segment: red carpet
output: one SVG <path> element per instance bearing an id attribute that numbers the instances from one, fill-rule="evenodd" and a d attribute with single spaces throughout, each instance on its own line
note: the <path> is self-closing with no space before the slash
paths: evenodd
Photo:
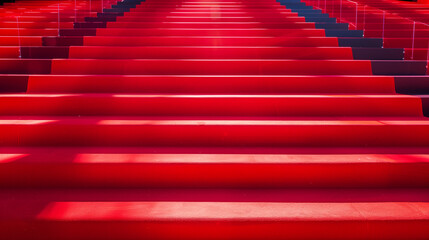
<path id="1" fill-rule="evenodd" d="M 56 25 L 58 3 L 48 1 L 20 1 L 3 6 L 0 27 L 0 178 L 0 237 L 12 240 L 108 240 L 201 240 L 429 240 L 429 122 L 426 117 L 426 96 L 406 95 L 397 92 L 424 92 L 427 88 L 426 61 L 403 61 L 403 49 L 380 48 L 379 39 L 363 38 L 358 31 L 350 31 L 295 0 L 291 0 L 284 6 L 273 0 L 148 0 L 144 2 L 94 2 L 77 1 L 80 10 L 75 12 L 73 0 L 62 5 L 61 30 Z M 20 37 L 10 19 L 20 13 Z"/>

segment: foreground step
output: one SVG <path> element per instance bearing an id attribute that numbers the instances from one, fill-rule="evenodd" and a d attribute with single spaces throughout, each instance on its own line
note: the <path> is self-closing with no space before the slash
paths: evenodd
<path id="1" fill-rule="evenodd" d="M 141 115 L 154 116 L 276 116 L 412 116 L 417 117 L 422 116 L 422 106 L 420 98 L 414 96 L 398 95 L 276 95 L 164 95 L 160 94 L 154 95 L 116 94 L 87 94 L 83 95 L 65 94 L 8 94 L 0 96 L 0 115 L 99 115 L 137 116 Z"/>
<path id="2" fill-rule="evenodd" d="M 0 148 L 0 187 L 10 187 L 124 187 L 248 187 L 252 188 L 259 187 L 267 188 L 280 187 L 365 187 L 369 188 L 384 187 L 429 187 L 429 153 L 427 149 L 404 149 L 362 148 L 354 149 L 328 148 L 324 149 L 304 148 L 262 148 L 252 149 L 240 148 L 236 149 L 214 148 L 67 148 L 42 147 L 38 148 Z"/>
<path id="3" fill-rule="evenodd" d="M 213 190 L 209 192 L 190 190 L 149 190 L 145 191 L 121 190 L 95 190 L 87 191 L 69 190 L 68 194 L 61 191 L 39 191 L 35 196 L 23 191 L 6 191 L 14 200 L 1 200 L 0 229 L 2 236 L 12 236 L 15 240 L 27 239 L 35 235 L 43 235 L 46 240 L 68 240 L 72 239 L 93 240 L 105 239 L 122 240 L 140 239 L 159 240 L 188 239 L 194 240 L 201 239 L 221 240 L 227 238 L 249 240 L 266 238 L 278 240 L 288 239 L 309 240 L 324 238 L 335 240 L 369 239 L 375 236 L 383 240 L 396 239 L 400 240 L 411 239 L 424 240 L 428 235 L 429 209 L 428 196 L 421 190 L 390 191 L 381 189 L 376 192 L 364 189 L 351 191 L 334 190 L 288 191 Z M 381 197 L 384 193 L 391 197 Z M 121 196 L 120 200 L 114 196 Z M 22 232 L 23 227 L 28 230 Z"/>
<path id="4" fill-rule="evenodd" d="M 290 147 L 299 146 L 311 147 L 322 146 L 350 147 L 377 146 L 393 147 L 404 146 L 418 146 L 425 147 L 429 146 L 429 121 L 423 118 L 406 119 L 402 118 L 385 118 L 371 119 L 367 118 L 317 119 L 302 119 L 297 118 L 289 119 L 266 119 L 256 118 L 243 120 L 223 118 L 219 120 L 205 120 L 201 118 L 185 119 L 128 117 L 130 118 L 95 117 L 2 117 L 0 121 L 0 145 L 5 146 L 146 146 L 242 146 L 250 147 L 265 146 L 286 146 Z"/>

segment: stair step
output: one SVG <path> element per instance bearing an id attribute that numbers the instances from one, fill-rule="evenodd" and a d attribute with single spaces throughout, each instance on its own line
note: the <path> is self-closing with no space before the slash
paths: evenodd
<path id="1" fill-rule="evenodd" d="M 421 237 L 429 235 L 427 224 L 429 217 L 429 203 L 425 202 L 307 202 L 246 202 L 160 201 L 135 201 L 131 202 L 97 201 L 48 201 L 7 201 L 2 204 L 4 210 L 0 213 L 1 223 L 0 233 L 4 236 L 12 236 L 18 240 L 49 232 L 45 239 L 80 239 L 84 240 L 95 239 L 158 239 L 162 240 L 179 239 L 209 239 L 218 240 L 228 238 L 251 240 L 264 238 L 275 239 L 292 239 L 305 240 L 320 239 L 320 235 L 333 240 L 346 239 L 367 239 L 376 234 L 381 240 L 396 239 L 425 239 Z M 27 227 L 28 231 L 22 231 L 22 226 Z"/>
<path id="2" fill-rule="evenodd" d="M 384 31 L 384 36 L 388 38 L 411 38 L 413 37 L 413 33 L 412 29 L 408 30 L 403 29 L 399 29 L 391 30 L 388 29 Z M 378 30 L 365 30 L 365 36 L 370 37 L 378 37 L 382 36 L 382 32 Z M 415 37 L 420 38 L 422 37 L 427 38 L 429 37 L 429 31 L 425 30 L 426 31 L 418 30 L 416 31 L 415 32 Z"/>
<path id="3" fill-rule="evenodd" d="M 47 28 L 42 29 L 38 29 L 26 28 L 19 29 L 19 33 L 17 28 L 1 28 L 0 31 L 0 35 L 3 36 L 57 36 L 58 34 L 58 29 L 56 28 L 47 29 Z"/>
<path id="4" fill-rule="evenodd" d="M 172 17 L 182 16 L 191 17 L 209 17 L 214 15 L 218 17 L 233 17 L 248 16 L 250 15 L 248 12 L 238 11 L 223 11 L 225 12 L 219 11 L 187 11 L 173 10 L 175 11 L 159 12 L 148 12 L 144 14 L 147 16 L 157 16 L 162 15 L 160 16 L 168 15 Z M 280 12 L 282 11 L 276 11 L 275 13 L 266 11 L 251 12 L 251 16 L 260 17 L 270 17 L 274 14 L 279 17 L 282 16 L 286 18 L 288 16 L 297 16 L 296 13 L 292 13 L 289 11 Z M 133 16 L 136 12 L 128 12 L 123 15 L 126 16 Z"/>
<path id="5" fill-rule="evenodd" d="M 207 117 L 201 118 L 196 117 L 187 119 L 167 117 L 109 117 L 105 116 L 89 117 L 26 117 L 1 117 L 0 122 L 0 145 L 5 146 L 147 146 L 209 146 L 250 147 L 264 146 L 293 147 L 371 147 L 399 147 L 427 147 L 429 143 L 429 121 L 423 118 L 343 118 L 339 119 L 313 118 L 255 118 L 237 119 L 224 117 L 211 120 Z"/>
<path id="6" fill-rule="evenodd" d="M 425 38 L 417 38 L 413 39 L 410 35 L 410 37 L 398 38 L 390 38 L 386 37 L 384 40 L 384 46 L 387 48 L 395 48 L 399 47 L 406 48 L 411 48 L 413 45 L 413 41 L 414 43 L 414 47 L 417 48 L 428 48 L 428 45 L 429 37 Z"/>
<path id="7" fill-rule="evenodd" d="M 429 76 L 424 75 L 426 76 L 399 76 L 395 77 L 395 86 L 396 90 L 398 93 L 407 94 L 429 94 Z"/>
<path id="8" fill-rule="evenodd" d="M 139 28 L 162 28 L 160 27 L 169 28 L 268 28 L 289 29 L 316 28 L 314 23 L 301 22 L 297 23 L 289 22 L 284 23 L 282 22 L 270 22 L 266 23 L 254 22 L 187 22 L 181 21 L 175 22 L 171 21 L 167 22 L 157 22 L 152 22 L 111 22 L 107 23 L 107 28 L 132 28 L 130 29 Z"/>
<path id="9" fill-rule="evenodd" d="M 242 94 L 269 93 L 273 94 L 288 93 L 338 93 L 342 94 L 349 93 L 387 93 L 391 94 L 395 93 L 395 82 L 396 78 L 383 76 L 264 76 L 251 75 L 243 76 L 238 75 L 220 76 L 207 75 L 203 76 L 141 76 L 129 75 L 125 76 L 97 75 L 32 75 L 28 77 L 28 88 L 22 88 L 29 93 L 114 93 L 217 93 Z M 5 84 L 12 84 L 17 82 L 16 76 L 12 75 L 0 75 L 1 82 Z M 420 90 L 424 88 L 418 87 Z"/>
<path id="10" fill-rule="evenodd" d="M 99 59 L 95 60 L 87 59 L 54 59 L 52 62 L 52 74 L 126 74 L 130 75 L 137 74 L 146 74 L 184 75 L 195 74 L 199 75 L 203 74 L 224 75 L 230 74 L 237 75 L 268 75 L 266 74 L 275 75 L 283 74 L 292 75 L 308 74 L 327 75 L 371 75 L 371 61 L 341 60 L 239 60 L 230 60 L 226 59 L 212 60 L 198 59 L 164 60 L 113 60 Z"/>
<path id="11" fill-rule="evenodd" d="M 355 48 L 352 48 L 353 54 L 353 58 L 355 59 L 359 59 L 368 60 L 366 59 L 375 60 L 403 60 L 404 58 L 404 49 L 398 48 L 366 48 L 359 47 Z"/>
<path id="12" fill-rule="evenodd" d="M 207 16 L 159 16 L 154 15 L 150 16 L 146 15 L 144 16 L 124 16 L 118 17 L 116 22 L 133 22 L 137 23 L 144 22 L 157 22 L 161 21 L 166 22 L 253 22 L 256 20 L 259 20 L 259 22 L 271 22 L 294 23 L 306 23 L 304 17 L 298 17 L 300 16 L 292 17 L 277 17 L 275 16 L 259 17 L 256 19 L 254 17 L 246 16 L 219 16 L 215 15 Z"/>
<path id="13" fill-rule="evenodd" d="M 19 36 L 21 37 L 13 36 L 0 36 L 0 46 L 20 46 L 18 45 L 25 46 L 41 46 L 42 44 L 42 37 L 38 36 Z"/>
<path id="14" fill-rule="evenodd" d="M 427 150 L 419 154 L 419 149 L 405 149 L 398 153 L 383 149 L 315 149 L 309 148 L 275 149 L 271 148 L 231 150 L 219 148 L 209 149 L 199 148 L 198 153 L 192 148 L 167 149 L 159 148 L 75 148 L 42 147 L 38 148 L 0 148 L 0 186 L 5 187 L 107 187 L 223 187 L 227 188 L 236 187 L 254 188 L 259 187 L 267 188 L 280 187 L 335 187 L 339 188 L 366 187 L 370 188 L 389 187 L 429 187 L 429 156 Z"/>
<path id="15" fill-rule="evenodd" d="M 421 24 L 417 24 L 416 40 L 412 41 L 412 28 L 404 26 L 404 17 L 390 14 L 384 19 L 375 8 L 415 15 L 416 20 L 425 21 L 426 8 L 404 3 L 372 3 L 362 12 L 346 1 L 340 14 L 349 20 L 365 19 L 366 26 L 338 21 L 338 8 L 331 14 L 317 7 L 309 0 L 185 0 L 99 0 L 85 1 L 21 0 L 16 3 L 7 3 L 0 11 L 0 193 L 0 236 L 12 240 L 42 239 L 47 240 L 287 240 L 428 240 L 429 232 L 429 105 L 426 52 L 429 34 Z M 324 1 L 327 9 L 338 4 L 340 0 Z M 415 57 L 410 61 L 411 45 L 415 50 Z M 422 95 L 402 95 L 398 92 Z"/>
<path id="16" fill-rule="evenodd" d="M 396 95 L 272 95 L 165 95 L 93 94 L 78 95 L 70 94 L 5 94 L 0 96 L 0 115 L 108 115 L 135 116 L 142 115 L 191 116 L 417 116 L 422 116 L 422 107 L 420 98 L 412 96 Z"/>
<path id="17" fill-rule="evenodd" d="M 249 14 L 241 12 L 183 12 L 177 11 L 175 12 L 171 12 L 167 15 L 171 18 L 175 18 L 182 17 L 190 18 L 188 17 L 210 18 L 213 16 L 219 18 L 223 17 L 230 18 L 235 17 L 235 18 L 239 17 L 243 17 L 248 18 Z M 254 12 L 253 17 L 249 17 L 254 21 L 256 17 L 256 19 L 287 19 L 294 22 L 305 22 L 305 17 L 300 17 L 294 13 L 287 12 L 283 13 L 274 14 L 274 16 L 272 12 Z M 138 13 L 126 13 L 128 12 L 118 15 L 117 13 L 116 16 L 122 17 L 126 19 L 133 21 L 135 19 L 136 20 L 143 17 L 136 14 Z M 164 16 L 167 14 L 163 13 L 151 12 L 146 12 L 144 17 L 151 17 Z M 113 16 L 112 13 L 109 13 L 109 16 Z M 103 16 L 108 16 L 106 12 Z M 326 21 L 331 21 L 330 19 Z"/>
<path id="18" fill-rule="evenodd" d="M 136 12 L 143 11 L 146 9 L 157 9 L 161 10 L 176 9 L 180 10 L 187 9 L 202 9 L 211 11 L 216 10 L 233 9 L 247 12 L 248 10 L 259 9 L 275 10 L 288 11 L 290 12 L 291 10 L 285 8 L 279 4 L 270 4 L 264 3 L 258 4 L 254 3 L 246 4 L 247 5 L 229 3 L 229 4 L 224 3 L 212 4 L 202 4 L 182 3 L 178 9 L 176 4 L 152 4 L 147 2 L 141 5 L 140 5 L 135 8 L 131 9 L 131 12 Z"/>
<path id="19" fill-rule="evenodd" d="M 0 58 L 18 58 L 20 54 L 20 50 L 19 46 L 0 46 Z"/>
<path id="20" fill-rule="evenodd" d="M 84 46 L 273 46 L 296 47 L 334 47 L 338 46 L 338 42 L 337 38 L 313 37 L 231 37 L 222 37 L 218 36 L 206 37 L 201 36 L 201 37 L 192 36 L 184 37 L 136 37 L 94 36 L 84 36 Z"/>
<path id="21" fill-rule="evenodd" d="M 223 59 L 227 58 L 238 59 L 301 59 L 353 59 L 352 48 L 331 48 L 309 47 L 305 48 L 295 47 L 221 47 L 217 46 L 211 47 L 126 47 L 103 47 L 71 46 L 69 53 L 69 58 L 76 59 L 139 59 L 194 59 L 192 58 L 201 59 L 214 59 L 218 58 Z"/>
<path id="22" fill-rule="evenodd" d="M 51 60 L 41 59 L 28 59 L 8 58 L 0 58 L 0 73 L 7 74 L 47 74 L 51 72 Z"/>
<path id="23" fill-rule="evenodd" d="M 167 15 L 170 14 L 181 13 L 179 14 L 186 13 L 192 14 L 197 13 L 212 13 L 218 15 L 228 14 L 231 13 L 243 15 L 250 14 L 254 14 L 259 15 L 265 13 L 269 13 L 273 14 L 273 10 L 277 14 L 284 14 L 287 16 L 291 15 L 292 16 L 297 16 L 297 14 L 292 12 L 288 9 L 283 8 L 281 6 L 277 7 L 256 7 L 250 8 L 228 7 L 219 7 L 215 9 L 206 7 L 186 7 L 176 8 L 160 7 L 134 8 L 133 10 L 126 13 L 127 16 L 140 16 L 143 14 L 150 13 L 148 14 L 154 13 L 158 15 L 161 14 Z M 156 12 L 153 11 L 156 10 Z"/>
<path id="24" fill-rule="evenodd" d="M 422 75 L 426 74 L 427 68 L 427 61 L 377 60 L 297 60 L 275 59 L 131 59 L 54 59 L 52 62 L 52 69 L 50 73 L 55 74 L 78 74 L 139 75 L 226 75 L 369 75 L 373 74 L 382 75 Z M 0 62 L 4 62 L 5 66 L 0 73 L 34 73 L 38 74 L 49 73 L 46 68 L 51 63 L 41 60 L 30 60 L 42 66 L 37 68 L 27 62 L 27 60 L 7 59 L 0 59 Z M 14 68 L 5 67 L 9 65 Z"/>
<path id="25" fill-rule="evenodd" d="M 37 21 L 39 22 L 19 22 L 19 27 L 22 28 L 34 28 L 38 29 L 49 28 L 58 28 L 58 22 L 50 22 L 42 21 L 44 22 Z M 16 21 L 0 21 L 0 28 L 17 28 L 17 24 Z M 63 22 L 59 24 L 61 28 L 73 28 L 73 23 L 71 22 Z"/>
<path id="26" fill-rule="evenodd" d="M 295 29 L 292 31 L 285 29 L 269 29 L 259 28 L 261 29 L 253 28 L 249 29 L 245 28 L 235 29 L 231 28 L 221 29 L 208 28 L 210 29 L 196 28 L 185 28 L 181 29 L 177 28 L 135 28 L 133 31 L 128 28 L 101 28 L 96 30 L 98 36 L 120 36 L 124 37 L 131 36 L 260 36 L 305 37 L 321 37 L 325 36 L 325 31 L 321 29 Z"/>

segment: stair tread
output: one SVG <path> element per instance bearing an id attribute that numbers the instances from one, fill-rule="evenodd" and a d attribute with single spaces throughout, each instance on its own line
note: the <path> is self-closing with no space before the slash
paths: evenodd
<path id="1" fill-rule="evenodd" d="M 429 150 L 425 148 L 402 148 L 392 149 L 379 147 L 371 148 L 316 148 L 312 147 L 302 148 L 271 148 L 267 147 L 257 148 L 242 148 L 238 149 L 228 148 L 197 148 L 177 148 L 171 147 L 167 148 L 145 147 L 141 148 L 131 147 L 0 147 L 0 165 L 9 164 L 79 164 L 127 164 L 132 163 L 133 165 L 140 164 L 249 164 L 253 165 L 266 164 L 288 165 L 299 164 L 322 164 L 326 165 L 345 164 L 417 164 L 421 166 L 429 163 Z"/>
<path id="2" fill-rule="evenodd" d="M 368 203 L 362 202 L 332 203 L 297 203 L 243 202 L 176 202 L 172 201 L 166 202 L 105 202 L 101 201 L 93 202 L 55 202 L 45 203 L 44 208 L 40 209 L 40 202 L 25 201 L 26 207 L 18 211 L 21 202 L 12 203 L 4 204 L 5 209 L 0 214 L 0 219 L 6 220 L 11 219 L 24 219 L 36 221 L 104 221 L 141 221 L 145 222 L 174 221 L 207 221 L 211 222 L 220 221 L 255 221 L 260 223 L 264 221 L 351 221 L 381 221 L 385 220 L 394 221 L 410 221 L 429 220 L 429 202 L 372 202 Z M 39 210 L 38 215 L 34 213 L 35 208 Z"/>
<path id="3" fill-rule="evenodd" d="M 128 125 L 132 126 L 153 125 L 161 125 L 216 126 L 310 126 L 429 126 L 429 120 L 423 117 L 387 117 L 383 118 L 377 117 L 338 117 L 334 118 L 330 117 L 309 117 L 305 118 L 277 117 L 275 118 L 263 117 L 180 117 L 176 116 L 172 117 L 137 117 L 133 116 L 129 117 L 121 116 L 88 116 L 86 117 L 78 116 L 3 116 L 0 119 L 0 125 L 47 125 L 78 124 L 101 125 Z M 208 119 L 216 119 L 214 120 L 206 120 Z"/>

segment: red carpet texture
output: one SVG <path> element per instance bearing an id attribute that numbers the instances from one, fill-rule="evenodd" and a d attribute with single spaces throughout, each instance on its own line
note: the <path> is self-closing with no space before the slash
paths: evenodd
<path id="1" fill-rule="evenodd" d="M 295 240 L 429 240 L 429 120 L 429 79 L 426 74 L 429 31 L 422 23 L 429 21 L 429 5 L 389 0 L 356 1 L 368 7 L 351 8 L 350 1 L 268 0 L 79 0 L 54 1 L 50 0 L 18 0 L 0 6 L 0 238 L 7 240 Z M 413 10 L 420 13 L 414 32 L 404 22 Z M 381 17 L 376 11 L 388 11 L 388 17 Z M 336 7 L 344 3 L 340 17 Z"/>

